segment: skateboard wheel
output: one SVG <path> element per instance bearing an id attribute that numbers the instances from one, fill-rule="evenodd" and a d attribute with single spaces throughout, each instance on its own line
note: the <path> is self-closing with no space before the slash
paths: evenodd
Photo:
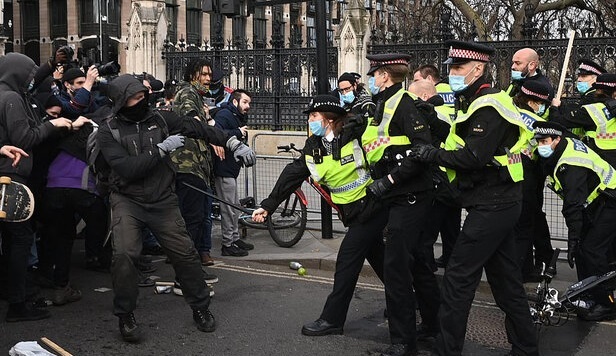
<path id="1" fill-rule="evenodd" d="M 12 181 L 10 177 L 5 176 L 1 176 L 0 179 L 0 184 L 11 184 L 11 180 Z"/>
<path id="2" fill-rule="evenodd" d="M 5 219 L 7 215 L 8 214 L 4 211 L 0 211 L 0 219 Z"/>

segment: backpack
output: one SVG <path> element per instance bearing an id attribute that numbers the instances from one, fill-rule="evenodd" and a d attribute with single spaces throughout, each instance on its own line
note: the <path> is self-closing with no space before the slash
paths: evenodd
<path id="1" fill-rule="evenodd" d="M 98 143 L 97 136 L 99 125 L 94 124 L 93 131 L 89 134 L 86 145 L 86 161 L 87 165 L 82 174 L 81 189 L 96 193 L 89 186 L 89 182 L 90 174 L 94 175 L 96 184 L 96 192 L 101 196 L 107 196 L 109 192 L 109 178 L 111 171 L 111 167 L 102 154 Z M 107 125 L 115 141 L 121 144 L 120 132 L 118 128 L 112 127 L 111 122 L 115 120 L 115 116 L 110 116 L 102 120 L 101 125 Z M 158 111 L 154 110 L 156 120 L 163 131 L 164 137 L 168 137 L 169 133 L 166 121 Z"/>

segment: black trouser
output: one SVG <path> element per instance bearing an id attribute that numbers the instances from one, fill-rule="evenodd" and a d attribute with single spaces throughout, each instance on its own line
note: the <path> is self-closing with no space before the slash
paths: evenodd
<path id="1" fill-rule="evenodd" d="M 417 303 L 421 316 L 422 324 L 432 330 L 438 329 L 438 324 L 437 315 L 440 303 L 440 288 L 434 273 L 433 265 L 434 261 L 432 253 L 434 249 L 417 248 L 413 250 L 413 255 L 411 267 L 411 271 L 413 279 L 413 287 L 415 292 Z M 423 240 L 420 245 L 426 246 L 425 235 L 421 235 Z"/>
<path id="2" fill-rule="evenodd" d="M 385 255 L 384 272 L 386 301 L 388 310 L 390 339 L 392 344 L 408 344 L 413 348 L 416 343 L 416 319 L 415 308 L 416 304 L 415 295 L 412 287 L 413 283 L 413 278 L 410 267 L 414 264 L 413 257 L 415 249 L 423 249 L 421 242 L 422 228 L 433 198 L 432 193 L 422 192 L 415 195 L 397 197 L 389 203 L 389 214 L 387 226 L 384 232 L 385 244 Z"/>
<path id="3" fill-rule="evenodd" d="M 384 248 L 383 233 L 388 217 L 387 209 L 381 209 L 373 214 L 370 219 L 350 226 L 340 246 L 337 256 L 333 290 L 328 297 L 320 317 L 332 324 L 342 326 L 345 322 L 350 302 L 352 298 L 358 278 L 365 260 L 367 260 L 379 278 L 383 281 Z"/>
<path id="4" fill-rule="evenodd" d="M 111 271 L 114 294 L 114 307 L 113 312 L 117 315 L 131 312 L 135 309 L 138 295 L 138 286 L 139 272 L 135 266 L 140 255 L 142 246 L 142 230 L 145 225 L 152 231 L 174 267 L 177 278 L 182 286 L 182 290 L 186 301 L 194 309 L 208 308 L 210 301 L 209 292 L 207 292 L 200 260 L 193 243 L 186 229 L 185 223 L 180 212 L 177 196 L 173 193 L 157 202 L 149 203 L 141 203 L 116 193 L 111 193 L 110 202 L 112 211 L 113 257 Z"/>
<path id="5" fill-rule="evenodd" d="M 434 245 L 440 233 L 442 244 L 442 254 L 443 260 L 446 264 L 450 256 L 460 231 L 461 217 L 461 208 L 452 206 L 435 199 L 433 204 L 430 209 L 429 218 L 424 223 L 424 243 L 427 263 L 428 262 L 432 268 L 434 265 Z"/>
<path id="6" fill-rule="evenodd" d="M 587 232 L 582 238 L 579 255 L 576 261 L 578 278 L 580 280 L 591 276 L 600 275 L 609 271 L 609 248 L 616 240 L 616 201 L 610 199 L 603 202 L 596 202 L 601 205 L 595 213 Z M 606 305 L 613 305 L 609 299 L 611 292 L 611 287 L 600 286 L 592 290 L 593 299 L 598 303 Z M 596 199 L 603 199 L 601 197 Z"/>
<path id="7" fill-rule="evenodd" d="M 0 228 L 2 236 L 2 248 L 3 262 L 8 272 L 8 288 L 7 299 L 10 304 L 25 302 L 26 286 L 26 279 L 29 255 L 34 241 L 34 233 L 31 225 L 31 221 L 23 222 L 4 222 L 0 223 Z"/>
<path id="8" fill-rule="evenodd" d="M 522 284 L 520 268 L 516 256 L 515 238 L 513 229 L 519 217 L 521 208 L 520 203 L 501 204 L 467 208 L 468 213 L 443 278 L 441 307 L 438 315 L 440 331 L 435 343 L 433 354 L 447 356 L 461 355 L 464 343 L 469 312 L 484 268 L 496 303 L 505 313 L 505 324 L 508 340 L 512 345 L 512 351 L 517 355 L 538 355 L 537 340 L 535 331 L 530 315 L 527 298 Z"/>
<path id="9" fill-rule="evenodd" d="M 108 232 L 108 208 L 102 198 L 85 190 L 74 188 L 47 188 L 45 192 L 45 198 L 43 206 L 43 212 L 45 227 L 42 241 L 41 262 L 43 270 L 55 266 L 53 273 L 53 278 L 55 286 L 66 286 L 69 282 L 69 276 L 73 244 L 76 237 L 76 229 L 77 223 L 76 214 L 85 221 L 85 241 L 86 257 L 97 257 L 102 263 L 109 262 L 109 257 L 103 245 Z"/>
<path id="10" fill-rule="evenodd" d="M 182 183 L 185 182 L 203 190 L 207 191 L 208 187 L 204 180 L 195 175 L 191 174 L 178 173 L 176 177 L 176 193 L 179 200 L 181 213 L 186 223 L 186 227 L 198 252 L 209 252 L 204 243 L 206 222 L 206 195 L 191 188 Z"/>

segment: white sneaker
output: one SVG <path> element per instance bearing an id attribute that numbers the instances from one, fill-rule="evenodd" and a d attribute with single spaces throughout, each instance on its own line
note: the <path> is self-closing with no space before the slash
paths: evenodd
<path id="1" fill-rule="evenodd" d="M 589 310 L 590 309 L 595 305 L 595 302 L 591 300 L 586 300 L 580 299 L 573 302 L 572 301 L 572 305 L 578 308 L 583 309 Z"/>

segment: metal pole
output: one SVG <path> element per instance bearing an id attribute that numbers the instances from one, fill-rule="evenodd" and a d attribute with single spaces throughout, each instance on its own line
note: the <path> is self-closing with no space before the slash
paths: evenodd
<path id="1" fill-rule="evenodd" d="M 99 24 L 99 40 L 100 50 L 99 54 L 100 56 L 99 63 L 103 64 L 103 28 L 102 21 L 103 23 L 102 6 L 102 1 L 104 0 L 99 0 L 98 2 L 99 12 L 98 16 Z"/>
<path id="2" fill-rule="evenodd" d="M 328 76 L 327 53 L 328 48 L 327 43 L 326 20 L 326 12 L 325 1 L 317 0 L 316 2 L 316 34 L 317 70 L 317 90 L 318 94 L 327 94 L 329 91 Z M 322 238 L 329 239 L 333 238 L 332 213 L 332 207 L 321 197 L 322 233 Z"/>

